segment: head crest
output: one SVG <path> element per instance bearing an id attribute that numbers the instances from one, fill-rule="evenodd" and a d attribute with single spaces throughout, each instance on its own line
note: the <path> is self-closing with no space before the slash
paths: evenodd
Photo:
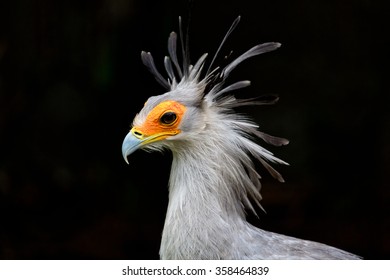
<path id="1" fill-rule="evenodd" d="M 245 60 L 253 56 L 272 51 L 280 47 L 281 43 L 270 42 L 257 45 L 247 51 L 222 68 L 218 67 L 213 68 L 215 62 L 224 44 L 229 36 L 237 26 L 240 20 L 240 15 L 234 21 L 224 37 L 207 69 L 204 74 L 203 70 L 207 57 L 207 53 L 203 54 L 194 65 L 190 64 L 188 45 L 188 40 L 184 43 L 181 20 L 179 16 L 179 25 L 182 49 L 182 55 L 183 61 L 181 67 L 177 55 L 177 34 L 173 31 L 168 38 L 168 50 L 169 56 L 165 56 L 164 61 L 165 68 L 168 78 L 166 78 L 158 71 L 153 58 L 150 52 L 141 51 L 141 57 L 144 64 L 154 76 L 157 81 L 166 89 L 170 91 L 175 90 L 180 84 L 197 84 L 204 87 L 202 98 L 206 95 L 208 101 L 216 102 L 222 94 L 251 85 L 249 81 L 240 81 L 225 87 L 224 86 L 226 80 L 229 75 L 236 66 Z M 237 106 L 275 103 L 276 99 L 272 100 L 271 102 L 247 100 L 239 100 L 235 99 L 235 102 L 229 102 L 228 107 L 232 108 Z"/>

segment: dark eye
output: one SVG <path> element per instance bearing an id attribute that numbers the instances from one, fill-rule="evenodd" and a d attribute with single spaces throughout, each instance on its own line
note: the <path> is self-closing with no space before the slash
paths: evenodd
<path id="1" fill-rule="evenodd" d="M 170 124 L 174 123 L 177 118 L 177 115 L 173 112 L 167 112 L 165 113 L 161 116 L 160 121 L 163 124 Z"/>

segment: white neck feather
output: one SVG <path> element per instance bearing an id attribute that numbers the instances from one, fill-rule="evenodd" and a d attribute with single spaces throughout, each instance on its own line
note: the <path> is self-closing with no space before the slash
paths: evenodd
<path id="1" fill-rule="evenodd" d="M 244 204 L 248 204 L 247 189 L 249 184 L 252 189 L 248 192 L 258 192 L 251 195 L 258 199 L 262 198 L 257 189 L 255 190 L 252 182 L 240 159 L 244 153 L 236 141 L 243 136 L 230 128 L 226 129 L 225 121 L 229 121 L 227 116 L 225 120 L 213 123 L 218 125 L 209 126 L 197 137 L 198 141 L 184 142 L 182 150 L 176 142 L 173 152 L 173 160 L 171 172 L 169 192 L 169 202 L 160 251 L 161 259 L 219 259 L 234 258 L 232 254 L 235 241 L 239 236 L 240 232 L 244 233 L 249 228 L 245 219 Z"/>

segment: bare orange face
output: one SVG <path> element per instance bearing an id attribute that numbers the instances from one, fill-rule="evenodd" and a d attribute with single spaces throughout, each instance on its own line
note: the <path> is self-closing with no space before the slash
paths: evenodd
<path id="1" fill-rule="evenodd" d="M 184 114 L 186 110 L 186 107 L 180 103 L 175 101 L 168 100 L 160 103 L 150 111 L 145 120 L 141 125 L 134 126 L 131 130 L 131 133 L 138 139 L 147 141 L 144 144 L 150 143 L 158 140 L 162 140 L 170 136 L 176 135 L 180 132 L 179 125 Z"/>
<path id="2" fill-rule="evenodd" d="M 139 148 L 151 143 L 165 139 L 171 136 L 175 136 L 181 132 L 180 128 L 180 124 L 186 111 L 186 107 L 182 104 L 176 101 L 168 100 L 160 103 L 156 106 L 146 115 L 145 119 L 135 119 L 133 128 L 131 130 L 126 136 L 122 145 L 122 153 L 125 160 L 128 164 L 127 156 Z"/>

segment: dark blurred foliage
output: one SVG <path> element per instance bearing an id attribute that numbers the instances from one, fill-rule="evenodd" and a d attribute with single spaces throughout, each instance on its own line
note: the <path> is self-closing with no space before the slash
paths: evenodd
<path id="1" fill-rule="evenodd" d="M 161 69 L 169 31 L 178 30 L 177 19 L 180 14 L 187 21 L 188 17 L 188 1 L 95 0 L 40 1 L 0 1 L 0 259 L 157 259 L 167 201 L 167 186 L 171 156 L 137 152 L 130 157 L 130 166 L 126 165 L 121 156 L 121 144 L 134 116 L 148 96 L 164 93 L 140 61 L 140 50 L 150 50 Z M 259 211 L 260 219 L 249 217 L 250 221 L 268 230 L 322 242 L 345 249 L 370 259 L 390 258 L 389 217 L 389 201 L 390 131 L 387 48 L 389 9 L 375 1 L 364 0 L 350 1 L 214 1 L 194 0 L 191 9 L 190 36 L 191 56 L 194 61 L 203 52 L 213 53 L 235 17 L 241 13 L 242 21 L 225 46 L 223 55 L 234 49 L 233 57 L 260 42 L 279 41 L 284 45 L 279 50 L 247 61 L 232 75 L 232 81 L 242 78 L 252 80 L 252 86 L 242 92 L 243 97 L 274 93 L 280 96 L 279 105 L 245 109 L 266 132 L 291 139 L 290 145 L 281 148 L 267 147 L 292 165 L 279 168 L 287 182 L 280 185 L 262 170 L 265 214 Z"/>

